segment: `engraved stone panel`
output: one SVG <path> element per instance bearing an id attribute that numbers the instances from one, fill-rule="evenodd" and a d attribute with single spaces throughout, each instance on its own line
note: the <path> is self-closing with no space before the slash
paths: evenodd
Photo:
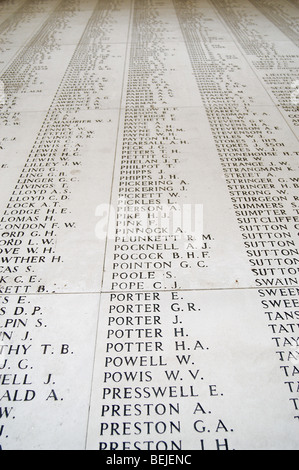
<path id="1" fill-rule="evenodd" d="M 298 114 L 299 98 L 298 3 L 294 0 L 6 0 L 0 3 L 0 449 L 78 449 L 114 451 L 173 451 L 251 449 L 298 449 L 299 403 L 299 322 L 298 240 L 299 228 Z"/>

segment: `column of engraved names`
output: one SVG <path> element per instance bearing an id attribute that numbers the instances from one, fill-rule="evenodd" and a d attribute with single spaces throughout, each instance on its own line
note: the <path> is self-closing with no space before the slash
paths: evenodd
<path id="1" fill-rule="evenodd" d="M 66 172 L 66 167 L 76 167 L 80 165 L 80 150 L 85 139 L 93 137 L 94 131 L 89 129 L 93 121 L 77 118 L 80 110 L 95 109 L 85 84 L 92 70 L 90 66 L 94 60 L 91 43 L 88 50 L 89 32 L 101 18 L 103 9 L 98 9 L 89 22 L 89 27 L 86 31 L 73 56 L 62 82 L 43 123 L 1 219 L 3 255 L 8 255 L 2 258 L 2 279 L 1 294 L 12 294 L 33 292 L 39 293 L 48 291 L 43 284 L 31 285 L 42 280 L 33 274 L 35 264 L 62 263 L 61 255 L 55 256 L 55 238 L 60 227 L 59 218 L 66 229 L 72 229 L 75 225 L 73 220 L 69 221 L 66 203 L 70 195 L 70 188 L 79 180 Z M 9 124 L 24 125 L 22 121 L 23 115 L 13 110 L 18 106 L 19 93 L 31 93 L 32 82 L 35 78 L 48 53 L 59 47 L 55 40 L 73 17 L 76 5 L 72 1 L 59 6 L 29 43 L 25 52 L 21 52 L 1 77 L 5 83 L 6 99 L 1 111 L 1 117 L 4 123 L 9 119 Z M 80 88 L 80 94 L 74 90 L 74 82 Z M 98 61 L 104 60 L 106 56 L 99 55 Z M 22 275 L 18 278 L 14 273 Z M 94 90 L 95 95 L 100 90 Z"/>
<path id="2" fill-rule="evenodd" d="M 271 21 L 286 35 L 299 47 L 298 32 L 299 34 L 298 26 L 296 22 L 296 17 L 294 18 L 291 16 L 292 12 L 296 14 L 296 9 L 290 10 L 289 4 L 283 4 L 280 2 L 276 2 L 272 0 L 265 0 L 262 2 L 258 2 L 255 0 L 250 0 L 253 5 L 258 9 Z"/>
<path id="3" fill-rule="evenodd" d="M 243 9 L 242 4 L 233 3 L 229 0 L 220 3 L 216 0 L 211 0 L 213 5 L 225 23 L 237 40 L 237 44 L 243 51 L 249 63 L 261 80 L 268 92 L 272 94 L 274 101 L 279 107 L 288 123 L 297 131 L 298 123 L 298 76 L 299 70 L 296 16 L 299 8 L 290 8 L 289 2 L 269 2 L 249 2 L 245 4 L 247 10 Z M 264 23 L 268 26 L 270 34 L 264 35 Z M 284 34 L 280 34 L 278 30 L 271 25 L 271 20 Z M 262 16 L 259 12 L 265 13 L 266 17 Z M 285 35 L 291 39 L 287 41 Z"/>
<path id="4" fill-rule="evenodd" d="M 257 107 L 255 100 L 248 90 L 248 84 L 239 79 L 240 62 L 237 48 L 217 54 L 213 48 L 213 30 L 204 29 L 204 24 L 207 19 L 205 13 L 198 10 L 194 1 L 188 2 L 189 8 L 182 8 L 181 1 L 176 1 L 177 12 L 186 41 L 197 82 L 207 113 L 239 226 L 249 260 L 250 269 L 262 300 L 262 307 L 267 317 L 271 322 L 269 326 L 278 359 L 285 364 L 280 367 L 288 378 L 286 383 L 292 395 L 290 399 L 295 414 L 294 418 L 298 418 L 298 386 L 295 378 L 298 373 L 298 322 L 298 217 L 296 197 L 298 162 L 297 141 L 279 113 L 272 106 Z M 262 85 L 256 80 L 256 86 L 260 96 L 265 96 Z M 273 113 L 276 119 L 274 124 L 271 118 Z M 204 45 L 204 50 L 199 43 L 200 39 Z"/>
<path id="5" fill-rule="evenodd" d="M 3 54 L 10 48 L 18 46 L 22 46 L 25 44 L 15 44 L 14 41 L 18 37 L 18 33 L 29 23 L 35 23 L 35 20 L 38 20 L 41 15 L 49 9 L 57 4 L 58 0 L 51 5 L 49 1 L 41 3 L 39 0 L 33 0 L 29 1 L 21 2 L 16 10 L 8 11 L 7 17 L 3 16 L 4 20 L 0 19 L 0 49 Z M 4 15 L 5 11 L 2 13 Z"/>
<path id="6" fill-rule="evenodd" d="M 196 318 L 200 307 L 177 291 L 181 284 L 180 273 L 184 262 L 198 263 L 197 256 L 207 249 L 207 243 L 202 244 L 202 238 L 191 236 L 178 219 L 173 223 L 172 211 L 178 212 L 180 202 L 187 192 L 188 183 L 179 169 L 180 155 L 188 144 L 184 137 L 184 129 L 176 123 L 178 110 L 170 104 L 178 90 L 173 90 L 167 80 L 170 53 L 165 40 L 168 31 L 160 10 L 144 1 L 134 10 L 132 40 L 129 62 L 128 83 L 122 142 L 116 210 L 112 210 L 116 220 L 115 229 L 116 233 L 111 256 L 113 260 L 111 272 L 107 268 L 106 285 L 110 292 L 102 303 L 101 311 L 106 312 L 101 324 L 101 330 L 107 328 L 100 416 L 100 449 L 178 450 L 188 446 L 188 436 L 195 435 L 198 448 L 228 448 L 227 429 L 221 420 L 208 409 L 209 400 L 216 400 L 223 396 L 215 385 L 201 375 L 196 363 L 210 349 L 184 325 L 183 310 Z M 205 414 L 209 415 L 208 423 L 217 431 L 217 439 L 204 441 L 204 435 L 211 432 L 200 418 Z M 186 249 L 186 240 L 198 246 L 194 251 Z"/>
<path id="7" fill-rule="evenodd" d="M 47 279 L 47 270 L 63 264 L 62 254 L 56 253 L 56 245 L 60 238 L 76 228 L 76 222 L 70 215 L 69 205 L 74 187 L 81 182 L 75 169 L 82 164 L 82 146 L 88 141 L 94 138 L 94 134 L 101 131 L 103 119 L 94 120 L 94 111 L 100 108 L 100 102 L 107 93 L 103 83 L 92 79 L 94 67 L 105 67 L 105 73 L 111 69 L 107 63 L 110 45 L 101 45 L 103 36 L 109 34 L 111 27 L 110 19 L 120 2 L 100 2 L 89 14 L 86 25 L 81 26 L 83 34 L 73 54 L 68 57 L 70 61 L 49 109 L 0 220 L 1 228 L 0 248 L 1 252 L 1 337 L 1 391 L 0 395 L 1 415 L 1 438 L 6 439 L 12 436 L 6 433 L 6 426 L 18 419 L 18 407 L 37 403 L 36 407 L 64 401 L 65 384 L 57 381 L 54 363 L 60 355 L 65 368 L 68 356 L 78 354 L 78 348 L 67 341 L 67 333 L 60 328 L 65 341 L 60 343 L 60 333 L 50 337 L 47 331 L 52 329 L 50 313 L 51 307 L 46 305 L 46 296 L 33 297 L 25 294 L 48 294 L 56 290 L 55 277 Z M 6 84 L 7 98 L 1 113 L 4 124 L 22 126 L 23 114 L 15 111 L 20 90 L 22 94 L 30 93 L 40 70 L 47 67 L 47 60 L 53 51 L 60 49 L 59 36 L 77 15 L 79 3 L 74 0 L 60 4 L 30 41 L 25 51 L 17 57 L 2 76 Z M 102 26 L 101 34 L 94 36 L 94 29 Z M 39 364 L 45 365 L 42 372 Z M 5 441 L 0 444 L 5 448 Z M 75 92 L 74 83 L 78 88 Z"/>
<path id="8" fill-rule="evenodd" d="M 6 440 L 10 437 L 9 426 L 17 417 L 16 408 L 21 403 L 30 405 L 38 399 L 47 402 L 50 397 L 46 390 L 37 397 L 37 388 L 46 384 L 45 377 L 34 377 L 33 370 L 36 356 L 41 358 L 43 354 L 41 343 L 36 351 L 33 342 L 37 336 L 37 331 L 47 326 L 40 302 L 32 306 L 30 299 L 23 295 L 12 297 L 6 294 L 28 293 L 38 279 L 32 272 L 33 265 L 45 262 L 45 256 L 36 256 L 37 249 L 33 247 L 33 241 L 38 235 L 37 231 L 43 226 L 45 230 L 48 216 L 44 213 L 40 224 L 35 223 L 40 215 L 41 209 L 34 208 L 36 204 L 47 200 L 44 195 L 48 186 L 45 171 L 52 171 L 53 166 L 46 163 L 39 163 L 38 174 L 34 172 L 34 164 L 27 162 L 18 182 L 1 218 L 1 404 L 1 448 L 6 447 Z M 5 91 L 5 100 L 1 108 L 1 119 L 3 126 L 21 126 L 20 112 L 18 112 L 18 94 L 21 88 L 23 93 L 29 92 L 38 74 L 37 69 L 42 61 L 34 45 L 40 46 L 40 52 L 56 45 L 44 41 L 52 28 L 59 30 L 59 26 L 65 28 L 65 22 L 71 15 L 65 15 L 62 22 L 50 16 L 42 26 L 45 30 L 42 43 L 39 39 L 39 34 L 34 35 L 24 55 L 20 54 L 7 69 L 1 78 Z M 28 239 L 25 253 L 20 251 L 29 230 L 32 238 Z M 41 187 L 36 177 L 43 178 L 44 183 Z M 31 177 L 35 179 L 36 186 L 31 185 Z M 55 391 L 51 398 L 58 399 Z M 25 8 L 24 15 L 29 14 Z M 39 286 L 36 291 L 44 289 Z M 24 264 L 28 265 L 24 271 Z M 48 172 L 47 177 L 52 177 Z M 15 141 L 18 135 L 16 131 Z M 26 271 L 28 277 L 26 281 Z"/>
<path id="9" fill-rule="evenodd" d="M 271 157 L 269 162 L 262 164 L 260 170 L 265 172 L 272 189 L 272 201 L 275 202 L 275 193 L 283 196 L 277 196 L 278 207 L 274 207 L 274 211 L 261 214 L 271 216 L 266 221 L 276 222 L 272 227 L 274 233 L 259 233 L 254 236 L 254 241 L 246 241 L 245 245 L 256 280 L 256 286 L 289 286 L 285 288 L 259 290 L 263 306 L 277 357 L 281 363 L 280 368 L 283 374 L 294 413 L 294 419 L 298 420 L 298 345 L 298 286 L 298 212 L 298 135 L 297 131 L 298 121 L 298 108 L 293 96 L 297 82 L 299 66 L 299 51 L 289 43 L 289 51 L 281 47 L 281 44 L 273 42 L 260 31 L 252 30 L 254 22 L 250 21 L 254 12 L 249 13 L 248 20 L 243 19 L 242 35 L 238 22 L 240 12 L 238 8 L 233 8 L 230 0 L 221 5 L 213 0 L 213 3 L 237 39 L 243 50 L 249 63 L 254 67 L 256 73 L 271 92 L 275 101 L 281 109 L 285 119 L 296 132 L 297 142 L 292 146 L 293 138 L 279 142 L 270 135 L 268 139 L 264 138 L 263 142 L 273 153 L 264 155 Z M 259 10 L 298 46 L 296 35 L 296 27 L 288 3 L 277 2 L 277 4 L 267 0 L 260 3 L 254 1 L 250 2 Z M 265 218 L 247 221 L 240 219 L 239 223 L 248 222 L 252 223 L 263 222 Z M 251 47 L 253 34 L 257 48 Z M 250 234 L 243 234 L 243 239 L 248 240 Z M 237 216 L 242 216 L 242 213 L 237 212 Z M 247 228 L 251 232 L 251 224 Z M 261 257 L 262 259 L 251 259 Z"/>
<path id="10" fill-rule="evenodd" d="M 145 35 L 153 31 L 156 26 L 149 24 L 154 12 L 146 8 L 146 3 L 142 1 L 141 9 L 134 11 L 133 42 L 131 49 L 121 162 L 119 194 L 120 198 L 117 208 L 117 217 L 111 290 L 116 292 L 110 294 L 107 342 L 106 349 L 102 415 L 105 420 L 101 422 L 101 437 L 100 448 L 144 449 L 161 448 L 182 448 L 179 437 L 180 425 L 178 404 L 163 403 L 163 393 L 161 403 L 154 403 L 149 387 L 135 386 L 136 382 L 147 385 L 153 381 L 153 372 L 156 367 L 166 367 L 167 363 L 164 357 L 164 336 L 162 326 L 160 300 L 160 292 L 143 292 L 151 287 L 151 290 L 162 286 L 162 279 L 156 280 L 157 270 L 163 273 L 167 265 L 171 268 L 171 260 L 164 261 L 164 252 L 174 247 L 175 237 L 161 234 L 161 228 L 151 223 L 151 208 L 155 211 L 158 204 L 162 203 L 161 198 L 166 183 L 163 174 L 159 183 L 158 176 L 162 158 L 167 159 L 163 139 L 166 111 L 161 107 L 157 107 L 156 96 L 160 84 L 149 66 L 148 57 L 153 56 L 152 64 L 158 76 L 157 60 L 163 55 L 163 47 L 157 42 L 141 44 L 137 31 L 141 25 Z M 146 123 L 156 122 L 159 127 L 160 135 L 159 142 Z M 146 217 L 150 222 L 145 225 L 140 223 L 141 210 L 146 210 Z M 142 416 L 142 421 L 133 423 L 127 419 L 132 416 Z M 138 435 L 147 436 L 132 442 L 128 436 Z M 174 433 L 174 437 L 168 443 L 164 435 Z M 123 365 L 132 368 L 132 372 L 123 372 Z M 109 415 L 115 420 L 121 418 L 121 423 L 107 420 Z M 174 419 L 166 420 L 163 415 L 174 415 Z M 125 402 L 130 398 L 135 401 L 130 406 Z M 118 435 L 123 435 L 123 442 L 118 442 Z M 142 405 L 136 403 L 136 399 L 142 398 Z M 173 180 L 168 183 L 173 189 Z M 161 79 L 164 71 L 162 67 Z"/>

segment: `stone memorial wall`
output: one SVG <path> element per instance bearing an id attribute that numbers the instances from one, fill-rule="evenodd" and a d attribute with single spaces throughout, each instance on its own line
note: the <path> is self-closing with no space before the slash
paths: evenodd
<path id="1" fill-rule="evenodd" d="M 293 0 L 3 0 L 0 4 L 0 449 L 7 450 L 80 449 L 114 451 L 148 451 L 298 449 L 299 443 L 299 144 L 299 2 Z"/>

